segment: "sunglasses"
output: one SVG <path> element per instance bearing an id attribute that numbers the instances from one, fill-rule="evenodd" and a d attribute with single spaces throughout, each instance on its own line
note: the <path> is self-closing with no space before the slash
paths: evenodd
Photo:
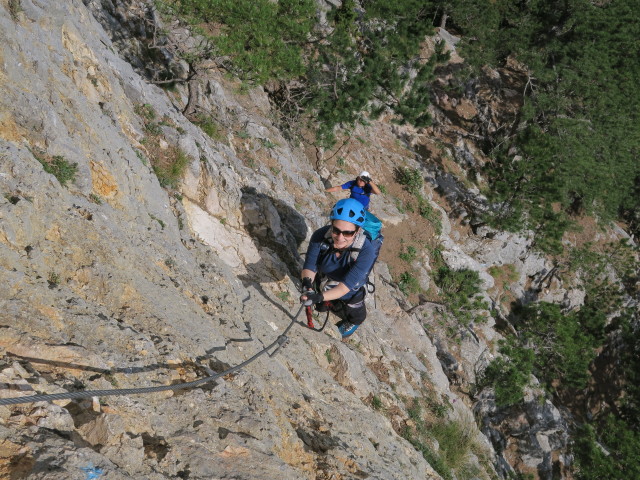
<path id="1" fill-rule="evenodd" d="M 355 234 L 357 230 L 348 230 L 344 231 L 339 229 L 334 226 L 332 226 L 332 233 L 333 235 L 338 236 L 342 234 L 344 238 L 350 238 L 355 235 Z"/>

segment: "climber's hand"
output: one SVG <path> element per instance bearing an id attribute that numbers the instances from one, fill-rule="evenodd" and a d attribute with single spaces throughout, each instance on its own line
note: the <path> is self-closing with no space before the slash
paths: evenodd
<path id="1" fill-rule="evenodd" d="M 300 300 L 305 306 L 310 306 L 313 304 L 322 303 L 324 300 L 323 294 L 311 291 L 307 291 L 301 295 Z"/>
<path id="2" fill-rule="evenodd" d="M 304 277 L 302 280 L 302 288 L 301 292 L 304 293 L 308 291 L 313 290 L 313 280 L 309 277 Z"/>

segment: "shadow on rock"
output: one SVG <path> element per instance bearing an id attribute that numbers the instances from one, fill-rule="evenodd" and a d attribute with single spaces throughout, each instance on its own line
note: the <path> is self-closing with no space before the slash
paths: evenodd
<path id="1" fill-rule="evenodd" d="M 252 286 L 289 316 L 292 316 L 283 306 L 272 301 L 270 296 L 264 290 L 260 284 L 265 282 L 280 281 L 289 276 L 294 279 L 298 278 L 303 262 L 298 251 L 300 246 L 307 236 L 308 229 L 304 218 L 293 208 L 280 200 L 258 192 L 252 187 L 244 187 L 241 201 L 242 215 L 244 226 L 255 242 L 261 257 L 259 262 L 247 265 L 248 274 L 239 277 L 245 287 Z"/>
<path id="2" fill-rule="evenodd" d="M 304 218 L 295 209 L 278 199 L 259 193 L 253 187 L 244 187 L 241 201 L 242 205 L 242 218 L 247 230 L 260 248 L 263 259 L 267 257 L 275 257 L 286 266 L 286 270 L 275 272 L 270 266 L 270 273 L 275 274 L 280 280 L 287 274 L 297 276 L 302 262 L 297 249 L 305 239 L 307 234 L 307 226 Z"/>

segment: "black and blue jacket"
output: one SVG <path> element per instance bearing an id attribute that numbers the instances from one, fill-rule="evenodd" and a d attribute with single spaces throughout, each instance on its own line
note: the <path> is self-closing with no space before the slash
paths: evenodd
<path id="1" fill-rule="evenodd" d="M 354 245 L 360 235 L 364 237 L 364 241 L 357 254 L 357 258 L 353 259 L 352 251 L 350 247 L 344 250 L 338 258 L 337 251 L 333 248 L 333 244 L 328 234 L 331 224 L 317 230 L 312 234 L 306 256 L 303 268 L 316 272 L 316 276 L 320 275 L 334 281 L 341 282 L 349 288 L 349 292 L 339 299 L 348 300 L 355 296 L 361 288 L 367 283 L 368 276 L 377 257 L 377 249 L 362 230 L 354 240 Z"/>

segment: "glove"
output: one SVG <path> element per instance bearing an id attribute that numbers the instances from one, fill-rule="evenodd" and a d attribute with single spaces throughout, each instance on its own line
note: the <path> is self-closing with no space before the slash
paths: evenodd
<path id="1" fill-rule="evenodd" d="M 304 277 L 302 280 L 302 290 L 301 290 L 303 293 L 313 289 L 313 282 L 311 278 L 309 277 Z"/>
<path id="2" fill-rule="evenodd" d="M 312 291 L 308 291 L 301 295 L 300 300 L 305 306 L 311 306 L 312 304 L 321 303 L 324 301 L 324 297 L 322 293 L 316 293 Z"/>

